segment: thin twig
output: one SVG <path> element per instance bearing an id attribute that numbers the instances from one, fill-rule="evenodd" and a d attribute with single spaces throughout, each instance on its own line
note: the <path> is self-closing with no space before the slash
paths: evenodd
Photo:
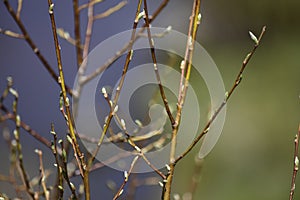
<path id="1" fill-rule="evenodd" d="M 118 3 L 118 4 L 110 8 L 102 13 L 98 14 L 93 17 L 93 20 L 96 20 L 101 19 L 107 17 L 116 12 L 122 8 L 128 3 L 127 0 L 125 0 Z"/>
<path id="2" fill-rule="evenodd" d="M 21 121 L 20 124 L 21 127 L 33 137 L 42 144 L 49 148 L 51 148 L 51 142 L 36 131 L 34 130 L 27 124 L 23 121 Z M 9 119 L 13 121 L 15 121 L 15 117 L 16 117 L 13 113 L 9 112 L 7 108 L 2 104 L 0 102 L 0 109 L 6 113 L 7 117 L 7 119 Z M 58 150 L 59 154 L 61 152 L 60 149 Z"/>
<path id="3" fill-rule="evenodd" d="M 199 181 L 199 177 L 200 177 L 203 165 L 203 159 L 200 159 L 197 154 L 195 157 L 195 161 L 193 173 L 191 177 L 191 180 L 190 184 L 188 188 L 188 192 L 185 194 L 188 194 L 191 198 L 189 199 L 193 199 L 193 197 L 195 194 Z"/>
<path id="4" fill-rule="evenodd" d="M 94 4 L 92 0 L 89 0 L 88 5 L 88 20 L 85 35 L 85 40 L 83 45 L 82 54 L 82 61 L 80 67 L 79 65 L 78 74 L 78 79 L 81 80 L 86 70 L 87 64 L 87 58 L 89 51 L 90 44 L 93 26 L 94 20 L 93 22 L 94 8 Z M 73 104 L 74 118 L 76 119 L 78 115 L 77 110 L 78 112 L 78 104 L 79 98 L 74 98 Z M 77 89 L 76 87 L 77 96 L 80 97 L 82 88 L 82 85 L 80 84 L 79 83 Z"/>
<path id="5" fill-rule="evenodd" d="M 144 159 L 144 160 L 148 165 L 150 167 L 159 175 L 164 179 L 166 178 L 164 174 L 151 163 L 147 158 L 144 153 L 146 153 L 145 149 L 146 151 L 147 149 L 145 148 L 141 149 L 135 142 L 132 138 L 128 132 L 126 128 L 126 124 L 124 120 L 125 119 L 120 119 L 117 113 L 117 109 L 114 109 L 113 114 L 117 122 L 121 127 L 124 132 L 124 133 L 126 136 L 125 142 L 126 142 L 133 147 L 134 150 L 138 152 L 136 153 Z M 112 109 L 112 105 L 110 103 L 110 99 L 109 101 L 108 94 L 107 96 L 105 92 L 104 96 L 109 106 L 111 110 Z"/>
<path id="6" fill-rule="evenodd" d="M 228 93 L 225 94 L 225 98 L 223 102 L 221 104 L 216 110 L 207 123 L 202 131 L 190 145 L 175 161 L 176 164 L 179 160 L 180 160 L 193 149 L 193 148 L 206 133 L 208 132 L 211 125 L 215 119 L 224 107 L 231 96 L 237 87 L 240 83 L 242 79 L 242 75 L 247 65 L 255 52 L 257 48 L 260 44 L 262 38 L 265 33 L 266 29 L 266 26 L 264 26 L 258 39 L 258 43 L 256 43 L 250 53 L 248 54 L 247 55 L 242 64 L 242 66 L 239 72 L 231 89 Z"/>
<path id="7" fill-rule="evenodd" d="M 299 146 L 300 130 L 300 123 L 299 125 L 298 132 L 295 137 L 294 144 L 294 157 L 293 172 L 291 184 L 291 186 L 289 200 L 292 200 L 293 198 L 296 186 L 296 179 L 297 173 L 299 169 L 299 163 L 298 150 Z"/>
<path id="8" fill-rule="evenodd" d="M 117 192 L 113 198 L 113 200 L 115 200 L 119 198 L 123 192 L 125 186 L 129 179 L 129 175 L 130 176 L 135 165 L 139 157 L 140 156 L 136 156 L 136 158 L 135 156 L 130 166 L 130 168 L 128 172 L 126 171 L 124 171 L 124 180 L 122 184 Z"/>
<path id="9" fill-rule="evenodd" d="M 172 126 L 174 125 L 175 121 L 173 117 L 169 106 L 168 101 L 166 96 L 162 85 L 160 76 L 157 64 L 156 54 L 155 53 L 154 42 L 151 35 L 149 20 L 147 5 L 147 1 L 145 0 L 144 1 L 144 18 L 147 30 L 148 38 L 148 42 L 149 42 L 152 59 L 155 73 L 159 88 L 162 100 L 163 100 L 164 104 L 166 110 Z"/>
<path id="10" fill-rule="evenodd" d="M 62 28 L 58 28 L 57 31 L 57 32 L 60 38 L 61 37 L 63 39 L 64 39 L 68 42 L 74 46 L 78 45 L 76 44 L 76 40 L 70 36 L 71 35 Z M 83 48 L 83 46 L 81 45 L 79 45 L 82 50 Z"/>
<path id="11" fill-rule="evenodd" d="M 62 157 L 61 155 L 62 160 L 62 164 L 63 163 L 61 168 L 64 179 L 65 179 L 68 186 L 71 191 L 72 195 L 71 198 L 74 199 L 78 199 L 76 193 L 76 189 L 75 187 L 71 182 L 68 175 L 67 158 L 67 154 L 65 149 L 64 144 L 62 140 L 59 141 L 59 142 L 61 146 L 62 152 Z M 61 166 L 56 166 L 59 167 Z"/>
<path id="12" fill-rule="evenodd" d="M 73 0 L 73 5 L 74 21 L 74 25 L 75 43 L 76 50 L 77 62 L 77 67 L 79 68 L 82 62 L 82 54 L 81 43 L 80 26 L 80 10 L 78 8 L 78 0 Z"/>
<path id="13" fill-rule="evenodd" d="M 16 90 L 15 90 L 11 87 L 12 83 L 8 83 L 9 88 L 9 92 L 14 96 L 13 108 L 13 112 L 15 117 L 15 121 L 16 127 L 14 131 L 14 135 L 15 137 L 17 154 L 20 168 L 20 174 L 24 183 L 25 187 L 26 187 L 26 191 L 31 198 L 34 199 L 34 193 L 30 185 L 29 179 L 24 166 L 23 160 L 22 147 L 20 141 L 20 124 L 21 120 L 19 115 L 18 114 L 17 109 L 18 111 L 18 98 L 19 96 Z"/>
<path id="14" fill-rule="evenodd" d="M 45 199 L 48 200 L 50 199 L 50 193 L 47 188 L 46 183 L 46 178 L 43 164 L 42 155 L 42 151 L 37 149 L 34 151 L 38 154 L 39 158 L 40 168 L 39 167 L 40 171 L 40 180 L 44 194 Z"/>
<path id="15" fill-rule="evenodd" d="M 60 161 L 58 154 L 57 139 L 57 135 L 54 128 L 54 124 L 52 122 L 51 126 L 51 130 L 50 133 L 52 134 L 54 139 L 51 146 L 52 152 L 55 158 L 55 165 L 57 169 L 57 175 L 56 180 L 57 178 L 56 186 L 54 192 L 53 197 L 59 200 L 63 199 L 63 195 L 64 191 L 63 186 L 63 177 L 62 170 L 60 166 L 59 159 Z"/>
<path id="16" fill-rule="evenodd" d="M 5 30 L 0 28 L 0 33 L 10 37 L 20 39 L 24 39 L 24 35 L 17 33 L 14 32 L 9 30 Z"/>
<path id="17" fill-rule="evenodd" d="M 23 0 L 18 0 L 18 4 L 17 13 L 16 14 L 17 18 L 20 18 L 20 16 L 22 8 Z"/>
<path id="18" fill-rule="evenodd" d="M 88 8 L 89 5 L 92 4 L 94 5 L 103 1 L 104 0 L 91 0 L 93 1 L 84 4 L 80 6 L 79 6 L 78 10 L 80 11 L 86 8 Z"/>
<path id="19" fill-rule="evenodd" d="M 85 39 L 83 47 L 83 59 L 86 59 L 88 55 L 89 49 L 91 38 L 92 31 L 93 27 L 93 22 L 94 8 L 94 4 L 91 3 L 91 0 L 89 1 L 88 12 L 88 21 L 86 30 L 85 35 Z M 82 65 L 81 65 L 79 70 L 79 74 L 82 75 L 85 71 L 86 67 L 86 63 Z"/>

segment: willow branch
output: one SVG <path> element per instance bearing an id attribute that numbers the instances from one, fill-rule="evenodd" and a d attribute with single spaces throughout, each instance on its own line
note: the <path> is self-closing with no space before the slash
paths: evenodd
<path id="1" fill-rule="evenodd" d="M 54 124 L 52 122 L 51 126 L 51 130 L 50 133 L 52 134 L 54 139 L 51 146 L 52 152 L 55 158 L 55 165 L 57 169 L 56 185 L 55 185 L 53 197 L 59 200 L 62 200 L 63 198 L 64 189 L 63 188 L 63 178 L 62 169 L 60 166 L 60 161 L 59 163 L 60 158 L 58 155 L 57 139 L 57 135 L 54 128 Z"/>
<path id="2" fill-rule="evenodd" d="M 70 104 L 69 100 L 67 96 L 66 87 L 64 77 L 61 55 L 60 51 L 60 47 L 56 30 L 57 30 L 55 22 L 54 13 L 54 5 L 52 1 L 53 0 L 48 0 L 49 12 L 51 23 L 55 48 L 57 63 L 59 74 L 59 82 L 61 87 L 61 91 L 63 100 L 63 103 L 66 111 L 67 123 L 72 142 L 72 146 L 74 151 L 74 154 L 81 172 L 82 177 L 84 182 L 85 196 L 86 199 L 89 200 L 90 198 L 90 194 L 88 177 L 88 173 L 86 173 L 86 166 L 83 155 L 81 152 L 76 138 L 75 131 L 73 124 L 72 116 L 70 108 Z"/>
<path id="3" fill-rule="evenodd" d="M 80 11 L 86 8 L 88 8 L 88 7 L 90 4 L 94 5 L 103 1 L 104 0 L 93 0 L 89 2 L 81 5 L 82 6 L 79 6 L 78 10 Z"/>
<path id="4" fill-rule="evenodd" d="M 23 0 L 18 0 L 18 4 L 16 16 L 18 18 L 20 18 L 21 10 L 22 10 Z"/>
<path id="5" fill-rule="evenodd" d="M 119 198 L 123 192 L 125 186 L 129 179 L 129 175 L 130 176 L 135 165 L 139 157 L 140 156 L 136 156 L 136 158 L 135 156 L 130 166 L 130 168 L 128 172 L 126 171 L 124 171 L 124 180 L 122 184 L 117 192 L 113 198 L 113 200 L 115 200 Z"/>
<path id="6" fill-rule="evenodd" d="M 13 113 L 15 117 L 15 128 L 14 132 L 16 149 L 19 163 L 20 170 L 20 174 L 22 178 L 24 185 L 25 185 L 27 194 L 33 199 L 34 199 L 34 192 L 32 188 L 31 187 L 28 176 L 25 169 L 23 159 L 22 146 L 20 140 L 20 123 L 21 119 L 19 115 L 18 114 L 18 100 L 19 96 L 16 90 L 15 90 L 11 87 L 12 83 L 8 83 L 9 91 L 14 97 L 13 108 Z"/>
<path id="7" fill-rule="evenodd" d="M 92 73 L 83 77 L 81 84 L 83 85 L 85 84 L 96 77 L 110 66 L 124 54 L 130 47 L 130 42 L 123 47 L 123 48 L 118 51 L 117 52 L 113 57 L 108 60 L 107 61 L 107 62 L 100 66 Z M 152 17 L 149 17 L 149 23 L 150 23 L 155 20 L 159 13 L 162 11 L 169 1 L 170 0 L 164 0 L 156 10 L 153 14 Z M 139 36 L 144 30 L 145 29 L 141 29 L 139 33 L 137 35 L 134 40 L 135 41 L 141 36 Z M 145 28 L 146 24 L 142 27 Z"/>
<path id="8" fill-rule="evenodd" d="M 69 178 L 68 172 L 67 161 L 67 155 L 66 150 L 64 146 L 64 144 L 62 140 L 59 141 L 59 142 L 61 146 L 62 152 L 62 166 L 61 168 L 63 176 L 72 194 L 72 199 L 78 199 L 76 193 L 76 189 L 75 187 L 71 182 Z M 80 170 L 80 174 L 82 173 Z M 59 167 L 61 166 L 56 166 Z"/>
<path id="9" fill-rule="evenodd" d="M 144 18 L 147 30 L 148 37 L 148 41 L 150 46 L 150 48 L 153 64 L 154 69 L 160 92 L 162 100 L 163 100 L 164 104 L 166 110 L 172 126 L 174 125 L 175 121 L 170 110 L 170 108 L 162 85 L 160 76 L 157 64 L 156 54 L 155 53 L 154 42 L 151 35 L 149 20 L 148 10 L 147 6 L 147 2 L 148 1 L 144 0 L 144 13 L 145 11 Z"/>
<path id="10" fill-rule="evenodd" d="M 75 40 L 75 44 L 77 60 L 77 64 L 78 68 L 79 68 L 82 62 L 82 54 L 81 43 L 80 26 L 80 12 L 78 8 L 78 0 L 73 0 L 73 4 L 74 22 L 74 28 Z"/>
<path id="11" fill-rule="evenodd" d="M 8 0 L 4 0 L 4 5 L 5 3 L 6 8 L 16 23 L 20 29 L 23 35 L 25 40 L 35 54 L 41 62 L 46 69 L 50 75 L 55 81 L 55 82 L 59 84 L 58 80 L 58 76 L 54 70 L 52 68 L 48 62 L 37 47 L 29 35 L 22 21 L 17 16 L 17 15 L 11 6 Z M 73 94 L 71 88 L 67 86 L 65 86 L 67 91 L 69 94 Z"/>
<path id="12" fill-rule="evenodd" d="M 51 148 L 51 142 L 44 137 L 39 134 L 39 133 L 32 129 L 29 125 L 22 121 L 20 121 L 20 126 L 33 137 L 42 144 L 49 148 Z M 7 117 L 7 119 L 11 120 L 15 122 L 15 117 L 16 117 L 13 113 L 9 112 L 5 106 L 1 104 L 0 105 L 0 109 L 6 113 Z M 60 153 L 60 150 L 59 151 Z"/>
<path id="13" fill-rule="evenodd" d="M 293 172 L 291 184 L 291 186 L 289 200 L 292 200 L 293 198 L 296 186 L 296 179 L 297 173 L 299 169 L 299 163 L 298 150 L 299 146 L 300 130 L 300 123 L 299 125 L 298 132 L 295 137 L 294 144 L 294 157 Z"/>
<path id="14" fill-rule="evenodd" d="M 98 14 L 93 17 L 93 20 L 96 20 L 101 19 L 107 17 L 116 12 L 125 6 L 128 2 L 125 0 L 118 3 L 118 4 L 110 8 L 102 13 Z"/>
<path id="15" fill-rule="evenodd" d="M 88 21 L 86 30 L 85 35 L 85 39 L 83 47 L 83 54 L 82 56 L 84 60 L 82 64 L 79 69 L 79 74 L 81 77 L 84 73 L 86 69 L 87 63 L 87 59 L 86 59 L 88 55 L 91 38 L 92 31 L 93 27 L 93 22 L 94 8 L 94 4 L 90 3 L 92 2 L 91 0 L 89 1 L 88 12 Z M 79 93 L 80 95 L 80 92 Z"/>
<path id="16" fill-rule="evenodd" d="M 14 32 L 9 30 L 5 30 L 0 28 L 0 33 L 10 37 L 20 39 L 24 39 L 24 35 L 17 33 Z"/>
<path id="17" fill-rule="evenodd" d="M 258 41 L 254 46 L 250 53 L 248 54 L 247 55 L 243 62 L 240 70 L 236 78 L 230 91 L 226 93 L 225 98 L 224 100 L 216 110 L 207 123 L 204 128 L 201 132 L 196 138 L 184 152 L 184 153 L 179 156 L 175 161 L 176 164 L 179 160 L 180 160 L 192 150 L 193 148 L 207 132 L 208 132 L 211 125 L 221 111 L 224 107 L 229 99 L 230 98 L 237 87 L 241 82 L 242 78 L 242 75 L 245 69 L 256 50 L 260 44 L 262 38 L 265 33 L 266 29 L 266 26 L 264 26 L 258 39 Z"/>
<path id="18" fill-rule="evenodd" d="M 122 75 L 120 81 L 116 90 L 115 96 L 113 100 L 111 109 L 109 114 L 104 125 L 103 130 L 100 137 L 96 148 L 92 156 L 89 160 L 88 165 L 89 166 L 91 165 L 98 152 L 103 141 L 105 135 L 107 131 L 111 121 L 114 113 L 113 113 L 118 101 L 121 90 L 124 83 L 125 78 L 129 65 L 129 64 L 131 61 L 132 56 L 133 52 L 132 49 L 136 32 L 136 30 L 139 18 L 138 20 L 138 18 L 140 10 L 142 0 L 139 0 L 136 11 L 135 18 L 133 25 L 133 27 L 131 37 L 129 44 L 129 49 L 127 54 L 125 63 L 123 68 Z"/>
<path id="19" fill-rule="evenodd" d="M 46 178 L 43 164 L 42 155 L 42 151 L 37 149 L 34 151 L 38 154 L 39 158 L 40 168 L 39 167 L 40 173 L 40 180 L 44 194 L 44 196 L 46 200 L 50 200 L 50 193 L 48 189 L 47 190 L 46 182 Z"/>
<path id="20" fill-rule="evenodd" d="M 188 83 L 190 75 L 192 63 L 192 59 L 197 30 L 200 22 L 199 16 L 200 12 L 200 0 L 194 0 L 194 2 L 191 16 L 190 17 L 190 22 L 188 34 L 188 40 L 186 46 L 186 52 L 187 52 L 184 59 L 184 68 L 183 73 L 186 69 L 187 70 L 185 78 L 184 88 L 180 88 L 180 92 L 178 101 L 177 106 L 177 112 L 175 120 L 175 124 L 173 126 L 171 143 L 170 156 L 170 166 L 169 170 L 165 184 L 163 188 L 162 197 L 165 200 L 169 200 L 171 196 L 171 188 L 175 167 L 176 163 L 175 160 L 175 156 L 177 140 L 177 135 L 180 123 L 181 117 L 182 108 L 184 103 L 186 94 L 188 87 Z"/>

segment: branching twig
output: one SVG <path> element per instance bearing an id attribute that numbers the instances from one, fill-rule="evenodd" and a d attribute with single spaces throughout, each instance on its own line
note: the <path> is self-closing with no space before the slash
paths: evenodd
<path id="1" fill-rule="evenodd" d="M 194 2 L 191 16 L 190 17 L 190 23 L 188 36 L 188 40 L 186 46 L 186 54 L 184 60 L 184 67 L 182 72 L 182 76 L 184 76 L 184 72 L 186 71 L 184 87 L 179 89 L 180 93 L 179 94 L 177 106 L 177 112 L 174 125 L 173 126 L 171 143 L 170 154 L 170 169 L 163 189 L 162 196 L 163 200 L 169 200 L 171 193 L 171 186 L 176 163 L 175 160 L 175 155 L 177 140 L 177 135 L 180 123 L 183 104 L 184 104 L 186 93 L 188 88 L 189 80 L 192 64 L 192 59 L 197 30 L 200 22 L 200 0 L 194 0 Z"/>
<path id="2" fill-rule="evenodd" d="M 46 183 L 46 178 L 43 164 L 42 155 L 42 151 L 37 149 L 35 151 L 38 155 L 39 156 L 40 168 L 40 180 L 44 194 L 45 199 L 48 200 L 50 199 L 50 193 L 47 188 Z"/>
<path id="3" fill-rule="evenodd" d="M 135 156 L 130 166 L 130 168 L 128 172 L 126 171 L 124 171 L 124 180 L 122 184 L 117 192 L 113 198 L 113 200 L 115 200 L 120 197 L 123 192 L 123 190 L 125 186 L 129 179 L 129 175 L 130 176 L 135 165 L 139 157 L 140 156 L 136 156 L 136 158 Z"/>
<path id="4" fill-rule="evenodd" d="M 126 142 L 133 147 L 134 150 L 137 151 L 137 156 L 138 154 L 141 158 L 142 157 L 149 167 L 150 167 L 160 176 L 164 179 L 166 178 L 164 174 L 158 169 L 149 161 L 145 155 L 147 148 L 145 148 L 141 149 L 135 142 L 132 138 L 134 138 L 135 137 L 131 137 L 126 128 L 126 125 L 124 119 L 120 119 L 117 113 L 117 110 L 119 109 L 114 109 L 113 114 L 113 115 L 118 123 L 122 128 L 126 136 L 126 139 L 123 141 Z M 110 101 L 107 94 L 105 93 L 104 92 L 104 96 L 110 108 L 111 110 L 112 108 L 112 104 L 111 106 Z"/>
<path id="5" fill-rule="evenodd" d="M 295 148 L 294 146 L 294 158 L 293 173 L 292 177 L 290 193 L 289 200 L 292 200 L 294 195 L 296 184 L 296 179 L 297 173 L 299 169 L 299 163 L 298 150 L 299 146 L 300 130 L 300 123 L 299 125 L 298 132 L 295 137 L 294 144 Z"/>
<path id="6" fill-rule="evenodd" d="M 262 38 L 265 33 L 266 29 L 266 27 L 265 25 L 262 29 L 262 30 L 257 42 L 254 46 L 250 53 L 248 54 L 247 55 L 242 64 L 242 66 L 238 74 L 232 87 L 230 91 L 225 94 L 225 98 L 224 100 L 219 107 L 218 107 L 209 120 L 202 131 L 184 152 L 184 153 L 179 156 L 175 161 L 176 163 L 180 160 L 193 149 L 193 148 L 206 133 L 208 132 L 211 125 L 215 119 L 224 107 L 231 96 L 237 87 L 240 83 L 242 79 L 242 75 L 245 69 L 251 58 L 255 52 L 260 43 Z"/>
<path id="7" fill-rule="evenodd" d="M 64 179 L 65 179 L 68 186 L 71 191 L 72 195 L 72 199 L 78 199 L 76 193 L 76 189 L 75 187 L 71 182 L 68 175 L 67 160 L 67 154 L 65 149 L 64 144 L 62 140 L 59 141 L 59 142 L 61 146 L 62 152 L 62 157 L 61 155 L 62 160 L 62 164 L 63 163 L 61 168 Z M 60 169 L 60 166 L 56 166 L 59 167 Z M 82 173 L 81 170 L 80 173 Z"/>
<path id="8" fill-rule="evenodd" d="M 4 0 L 4 5 L 5 3 L 6 8 L 16 23 L 20 29 L 24 37 L 24 38 L 35 54 L 42 63 L 43 65 L 54 80 L 59 84 L 58 80 L 58 76 L 52 68 L 48 62 L 37 47 L 29 35 L 22 21 L 18 17 L 16 13 L 15 13 L 8 0 Z M 71 88 L 67 86 L 64 87 L 66 87 L 66 91 L 70 94 L 73 94 Z"/>
<path id="9" fill-rule="evenodd" d="M 112 119 L 114 110 L 117 104 L 122 87 L 124 83 L 125 77 L 133 54 L 132 47 L 133 45 L 136 32 L 136 30 L 139 18 L 139 14 L 142 0 L 139 0 L 138 5 L 136 10 L 135 19 L 133 25 L 133 27 L 131 37 L 129 44 L 129 48 L 126 59 L 123 69 L 121 78 L 117 88 L 115 96 L 113 100 L 111 109 L 109 114 L 103 127 L 103 130 L 100 137 L 96 148 L 94 152 L 88 162 L 88 166 L 90 166 L 91 165 L 99 150 L 109 126 Z"/>
<path id="10" fill-rule="evenodd" d="M 40 134 L 31 128 L 29 125 L 22 121 L 20 121 L 20 126 L 33 137 L 42 144 L 49 148 L 51 148 L 51 142 L 44 137 Z M 9 111 L 4 105 L 0 103 L 0 110 L 1 110 L 6 113 L 7 119 L 9 119 L 13 121 L 15 121 L 15 117 L 16 117 L 13 113 L 9 112 Z M 58 150 L 59 154 L 61 152 L 59 148 Z"/>
<path id="11" fill-rule="evenodd" d="M 55 196 L 53 197 L 59 200 L 63 199 L 64 188 L 63 187 L 63 177 L 62 170 L 60 166 L 59 159 L 60 161 L 58 154 L 57 139 L 57 135 L 54 128 L 54 124 L 52 122 L 51 126 L 51 130 L 50 133 L 52 134 L 54 139 L 51 146 L 52 152 L 55 158 L 55 165 L 57 169 L 57 175 L 56 180 L 57 178 L 56 187 L 54 191 L 56 193 L 52 196 Z"/>
<path id="12" fill-rule="evenodd" d="M 72 141 L 72 146 L 74 151 L 74 155 L 77 161 L 79 168 L 80 168 L 82 177 L 84 182 L 85 192 L 85 196 L 86 200 L 90 200 L 90 194 L 88 177 L 88 173 L 86 173 L 86 166 L 83 155 L 80 149 L 76 138 L 75 131 L 73 124 L 72 115 L 70 109 L 70 103 L 68 98 L 67 95 L 65 83 L 63 70 L 61 57 L 60 48 L 57 35 L 57 28 L 55 23 L 54 12 L 54 5 L 52 1 L 53 0 L 48 0 L 49 12 L 49 14 L 51 22 L 52 29 L 54 42 L 57 61 L 59 74 L 59 82 L 61 87 L 61 91 L 64 105 L 66 111 L 67 123 Z"/>
<path id="13" fill-rule="evenodd" d="M 81 84 L 83 85 L 85 84 L 96 77 L 110 66 L 124 54 L 129 48 L 130 46 L 130 42 L 123 47 L 123 48 L 116 52 L 116 54 L 105 63 L 99 67 L 92 73 L 83 77 Z M 151 18 L 149 16 L 149 23 L 151 23 L 165 7 L 169 1 L 170 0 L 164 0 L 156 10 L 153 14 Z M 145 29 L 141 29 L 141 30 L 134 39 L 135 42 L 140 36 L 139 36 L 144 30 Z M 142 26 L 145 27 L 146 25 Z"/>

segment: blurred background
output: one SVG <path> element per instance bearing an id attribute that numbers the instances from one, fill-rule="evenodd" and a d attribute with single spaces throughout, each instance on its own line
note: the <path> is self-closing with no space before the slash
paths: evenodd
<path id="1" fill-rule="evenodd" d="M 245 56 L 250 50 L 253 44 L 248 34 L 249 29 L 258 36 L 263 25 L 267 25 L 267 31 L 258 50 L 249 64 L 243 76 L 243 81 L 228 103 L 226 120 L 222 135 L 214 149 L 204 160 L 194 199 L 216 200 L 239 199 L 247 200 L 257 199 L 274 200 L 288 198 L 292 173 L 294 140 L 300 120 L 299 100 L 300 88 L 300 68 L 299 64 L 300 40 L 299 12 L 300 0 L 279 0 L 275 2 L 270 0 L 253 1 L 243 0 L 230 0 L 228 1 L 203 1 L 201 7 L 202 19 L 197 38 L 215 61 L 222 75 L 226 89 L 230 89 Z M 6 77 L 13 76 L 14 86 L 19 93 L 19 112 L 22 119 L 42 135 L 51 141 L 50 122 L 54 123 L 59 136 L 63 137 L 66 127 L 58 106 L 59 87 L 48 74 L 25 41 L 0 34 L 0 92 L 6 88 Z M 51 65 L 56 71 L 56 61 L 48 12 L 47 1 L 24 1 L 21 18 L 31 37 Z M 96 21 L 94 25 L 91 49 L 110 36 L 131 28 L 137 1 L 129 0 L 126 6 L 109 17 Z M 186 34 L 193 1 L 171 0 L 154 22 L 152 26 L 169 27 Z M 45 167 L 53 169 L 54 160 L 51 152 L 25 132 L 21 131 L 21 141 L 23 146 L 25 167 L 31 177 L 38 175 L 38 157 L 33 151 L 37 148 L 44 151 Z M 118 188 L 123 178 L 123 173 L 106 167 L 91 173 L 93 199 L 111 199 L 114 194 L 107 188 L 107 181 L 114 181 Z M 181 196 L 190 190 L 194 167 L 194 158 L 199 150 L 199 146 L 176 166 L 175 177 L 172 192 Z M 60 40 L 62 48 L 62 54 L 67 84 L 72 85 L 77 72 L 75 48 L 64 40 Z M 57 26 L 63 28 L 73 36 L 73 20 L 72 3 L 65 1 L 55 1 L 55 10 Z M 161 189 L 159 185 L 140 187 L 135 194 L 135 199 L 160 199 Z M 1 1 L 0 8 L 0 28 L 21 33 Z M 9 166 L 8 148 L 1 136 L 0 141 L 0 174 L 8 174 Z M 104 1 L 95 6 L 95 13 L 101 13 L 120 1 Z M 0 191 L 13 196 L 13 191 L 8 183 L 0 182 Z M 161 1 L 148 1 L 150 14 L 156 9 Z M 82 36 L 86 26 L 86 9 L 81 13 Z M 13 122 L 5 122 L 0 125 L 1 133 L 7 127 L 14 128 Z M 4 100 L 6 106 L 11 108 L 12 98 Z M 151 177 L 156 174 L 139 174 L 138 178 Z M 296 188 L 295 199 L 300 198 L 300 191 Z M 10 1 L 15 10 L 18 1 Z M 80 178 L 76 177 L 71 180 L 76 184 Z"/>

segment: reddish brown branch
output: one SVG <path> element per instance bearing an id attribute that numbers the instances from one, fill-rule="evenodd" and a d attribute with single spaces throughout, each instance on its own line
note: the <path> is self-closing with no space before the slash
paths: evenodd
<path id="1" fill-rule="evenodd" d="M 80 12 L 78 8 L 79 6 L 78 4 L 78 0 L 73 0 L 73 6 L 74 20 L 74 24 L 75 42 L 76 52 L 77 58 L 77 62 L 78 68 L 79 68 L 82 62 L 82 55 L 81 42 L 80 25 Z"/>

